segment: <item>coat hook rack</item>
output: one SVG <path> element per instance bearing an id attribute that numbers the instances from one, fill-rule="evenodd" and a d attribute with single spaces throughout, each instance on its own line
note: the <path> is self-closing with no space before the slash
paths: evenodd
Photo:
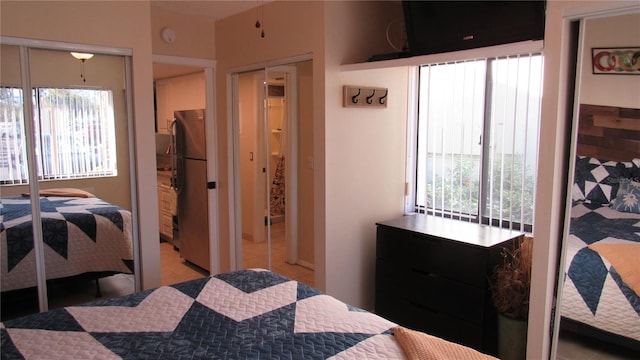
<path id="1" fill-rule="evenodd" d="M 369 87 L 359 86 L 343 85 L 343 107 L 371 107 L 376 108 L 387 107 L 388 88 Z M 369 95 L 363 95 L 366 101 L 360 101 L 361 94 L 371 94 Z"/>

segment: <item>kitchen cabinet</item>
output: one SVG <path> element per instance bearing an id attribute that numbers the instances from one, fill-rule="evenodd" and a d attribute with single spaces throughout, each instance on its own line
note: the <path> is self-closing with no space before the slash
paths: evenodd
<path id="1" fill-rule="evenodd" d="M 205 95 L 206 85 L 204 72 L 157 80 L 155 81 L 156 103 L 156 122 L 157 132 L 163 134 L 169 134 L 171 121 L 174 119 L 174 111 L 183 110 L 204 109 L 206 105 L 206 97 Z"/>
<path id="2" fill-rule="evenodd" d="M 158 205 L 159 212 L 158 217 L 159 215 L 160 236 L 162 240 L 167 241 L 175 245 L 173 242 L 173 204 L 175 196 L 171 193 L 174 191 L 170 186 L 170 171 L 158 171 L 157 176 L 159 207 Z"/>
<path id="3" fill-rule="evenodd" d="M 501 254 L 504 248 L 511 248 L 522 233 L 489 226 L 420 214 L 412 215 L 377 223 L 375 313 L 401 325 L 424 332 L 492 354 L 497 353 L 497 313 L 492 303 L 488 280 L 497 264 L 502 263 Z"/>

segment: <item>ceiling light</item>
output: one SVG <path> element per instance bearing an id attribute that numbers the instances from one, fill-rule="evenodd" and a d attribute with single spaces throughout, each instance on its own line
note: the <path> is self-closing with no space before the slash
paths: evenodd
<path id="1" fill-rule="evenodd" d="M 75 58 L 82 61 L 90 59 L 95 55 L 91 53 L 89 53 L 71 52 L 71 55 Z"/>

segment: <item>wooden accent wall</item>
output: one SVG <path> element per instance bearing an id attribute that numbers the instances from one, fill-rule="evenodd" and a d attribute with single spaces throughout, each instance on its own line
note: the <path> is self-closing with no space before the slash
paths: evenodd
<path id="1" fill-rule="evenodd" d="M 624 161 L 630 161 L 635 158 L 640 158 L 640 109 L 635 109 L 581 104 L 579 110 L 577 155 L 593 157 L 603 160 Z"/>

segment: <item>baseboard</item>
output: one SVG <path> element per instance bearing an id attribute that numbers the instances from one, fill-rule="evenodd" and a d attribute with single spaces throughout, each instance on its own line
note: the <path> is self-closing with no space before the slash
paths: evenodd
<path id="1" fill-rule="evenodd" d="M 299 265 L 303 267 L 312 270 L 316 270 L 313 268 L 315 268 L 314 264 L 303 260 L 298 260 L 297 263 L 297 265 Z"/>

